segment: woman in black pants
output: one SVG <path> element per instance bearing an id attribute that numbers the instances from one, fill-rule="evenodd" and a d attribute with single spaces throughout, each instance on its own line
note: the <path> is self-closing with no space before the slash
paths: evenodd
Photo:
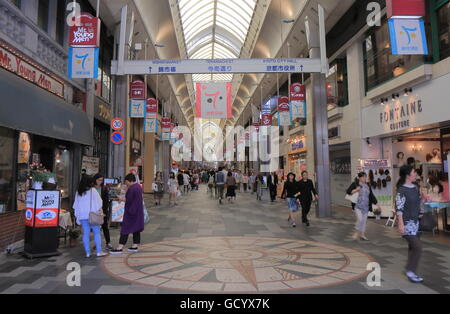
<path id="1" fill-rule="evenodd" d="M 109 250 L 113 249 L 111 243 L 109 227 L 110 206 L 109 193 L 107 189 L 104 184 L 104 176 L 100 174 L 96 174 L 94 177 L 94 181 L 95 187 L 100 196 L 101 196 L 103 203 L 104 222 L 102 226 L 102 228 L 106 244 L 106 248 Z"/>
<path id="2" fill-rule="evenodd" d="M 403 237 L 408 243 L 409 248 L 408 253 L 408 261 L 405 270 L 405 274 L 412 283 L 422 283 L 424 279 L 417 275 L 417 270 L 422 251 L 422 244 L 420 240 L 419 225 L 419 218 L 421 214 L 421 197 L 419 189 L 414 183 L 417 178 L 416 172 L 412 166 L 406 165 L 400 168 L 400 178 L 397 184 L 397 189 L 396 202 L 398 221 L 398 227 L 399 231 Z"/>
<path id="3" fill-rule="evenodd" d="M 300 195 L 299 198 L 302 209 L 302 222 L 306 224 L 306 227 L 310 225 L 309 221 L 307 217 L 309 213 L 311 206 L 313 200 L 319 197 L 312 181 L 308 179 L 308 174 L 307 170 L 302 172 L 302 177 L 300 181 L 298 181 Z"/>

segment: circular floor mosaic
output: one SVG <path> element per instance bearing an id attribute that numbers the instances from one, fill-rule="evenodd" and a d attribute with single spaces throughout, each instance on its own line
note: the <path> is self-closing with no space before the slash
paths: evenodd
<path id="1" fill-rule="evenodd" d="M 370 256 L 353 249 L 329 244 L 288 239 L 236 237 L 211 237 L 174 240 L 142 245 L 139 253 L 107 256 L 103 261 L 103 267 L 106 272 L 115 278 L 133 283 L 168 289 L 175 289 L 194 292 L 270 292 L 292 290 L 309 289 L 335 285 L 357 280 L 367 275 L 366 265 L 373 261 Z"/>

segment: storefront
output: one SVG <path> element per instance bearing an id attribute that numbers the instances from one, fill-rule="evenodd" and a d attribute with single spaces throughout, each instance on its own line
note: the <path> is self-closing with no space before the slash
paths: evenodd
<path id="1" fill-rule="evenodd" d="M 422 182 L 422 188 L 426 190 L 428 180 L 433 176 L 439 179 L 443 185 L 448 186 L 448 161 L 450 145 L 450 111 L 446 102 L 450 97 L 450 73 L 408 89 L 382 105 L 377 103 L 364 108 L 362 113 L 363 121 L 363 136 L 369 142 L 380 141 L 379 158 L 388 160 L 392 171 L 391 179 L 393 183 L 397 181 L 400 167 L 410 161 L 415 165 Z M 450 199 L 450 195 L 444 194 L 442 199 Z M 447 193 L 448 187 L 444 188 Z M 392 199 L 392 209 L 394 204 Z"/>
<path id="2" fill-rule="evenodd" d="M 345 144 L 333 145 L 330 146 L 330 169 L 331 191 L 331 200 L 333 205 L 345 206 L 349 206 L 349 202 L 344 198 L 346 191 L 348 187 L 352 181 L 351 172 L 351 150 L 350 143 L 343 143 Z"/>
<path id="3" fill-rule="evenodd" d="M 307 163 L 306 159 L 307 157 L 306 138 L 303 136 L 292 136 L 288 141 L 289 146 L 288 159 L 287 166 L 288 164 L 288 171 L 285 171 L 285 173 L 291 172 L 295 174 L 297 179 L 299 179 L 302 171 L 307 170 Z"/>

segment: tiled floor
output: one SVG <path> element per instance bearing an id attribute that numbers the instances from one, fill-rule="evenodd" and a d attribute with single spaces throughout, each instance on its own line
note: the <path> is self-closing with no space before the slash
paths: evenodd
<path id="1" fill-rule="evenodd" d="M 450 293 L 450 246 L 427 235 L 424 239 L 424 252 L 419 273 L 426 279 L 425 284 L 417 285 L 409 283 L 402 274 L 407 252 L 406 244 L 396 231 L 373 221 L 369 222 L 367 235 L 372 241 L 364 243 L 352 240 L 353 217 L 350 209 L 335 209 L 333 219 L 316 219 L 312 213 L 310 228 L 301 224 L 292 229 L 287 222 L 287 209 L 283 200 L 273 203 L 256 201 L 256 197 L 248 193 L 239 193 L 237 203 L 219 205 L 217 201 L 207 196 L 204 185 L 201 190 L 182 197 L 177 207 L 163 206 L 154 208 L 152 196 L 146 197 L 146 204 L 150 206 L 151 220 L 142 236 L 143 245 L 139 253 L 108 257 L 103 259 L 85 259 L 81 245 L 72 249 L 61 247 L 62 256 L 28 261 L 17 255 L 0 257 L 0 293 L 218 293 L 222 292 L 265 293 Z M 369 287 L 366 280 L 368 273 L 365 266 L 372 261 L 380 263 L 382 283 L 380 287 Z M 69 287 L 66 282 L 68 271 L 67 266 L 71 261 L 81 264 L 81 287 Z M 117 228 L 113 233 L 116 242 L 118 233 Z"/>

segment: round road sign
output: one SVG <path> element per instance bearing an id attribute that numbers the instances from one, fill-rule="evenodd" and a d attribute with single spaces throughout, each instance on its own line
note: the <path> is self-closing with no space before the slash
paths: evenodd
<path id="1" fill-rule="evenodd" d="M 113 119 L 111 123 L 111 128 L 116 131 L 119 131 L 123 129 L 125 124 L 123 120 L 119 118 L 115 118 L 117 119 Z"/>
<path id="2" fill-rule="evenodd" d="M 124 135 L 120 132 L 115 132 L 111 134 L 111 142 L 115 144 L 119 144 L 123 143 L 124 137 Z"/>

